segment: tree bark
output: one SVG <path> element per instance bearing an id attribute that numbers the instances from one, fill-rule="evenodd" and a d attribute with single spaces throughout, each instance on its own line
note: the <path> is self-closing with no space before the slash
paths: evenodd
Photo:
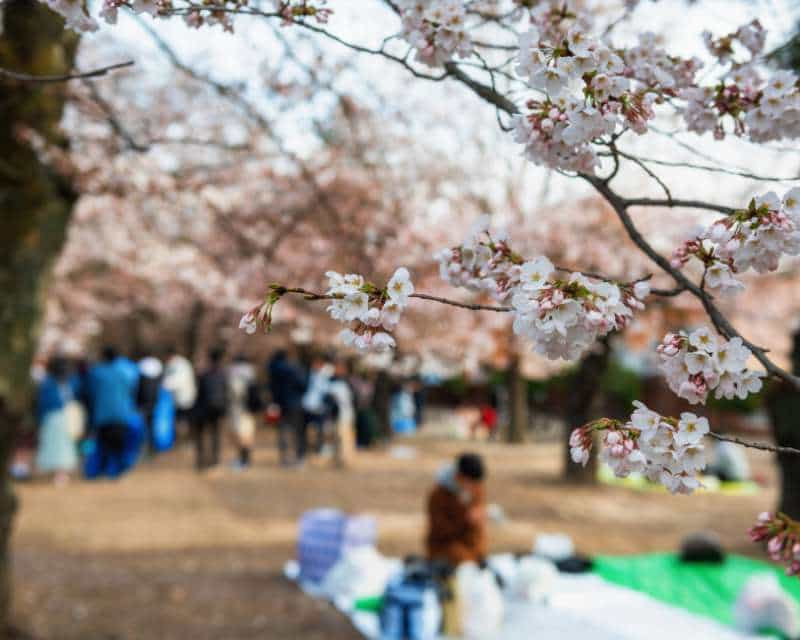
<path id="1" fill-rule="evenodd" d="M 800 393 L 790 385 L 784 382 L 776 382 L 767 397 L 767 406 L 770 416 L 775 441 L 777 445 L 796 448 L 800 448 Z M 781 488 L 778 510 L 796 520 L 800 520 L 800 460 L 797 455 L 777 454 L 776 459 L 779 469 Z M 792 354 L 792 368 L 795 375 L 800 374 L 800 329 L 794 335 L 794 346 Z"/>
<path id="2" fill-rule="evenodd" d="M 591 455 L 588 463 L 584 466 L 574 463 L 571 458 L 568 442 L 572 430 L 585 424 L 592 418 L 592 411 L 598 397 L 602 376 L 608 365 L 610 350 L 606 339 L 598 344 L 597 350 L 586 356 L 581 362 L 569 390 L 565 408 L 564 449 L 564 479 L 573 482 L 585 484 L 595 483 L 597 466 L 595 454 Z M 597 451 L 595 446 L 592 451 Z"/>
<path id="3" fill-rule="evenodd" d="M 521 443 L 526 440 L 529 420 L 527 382 L 521 372 L 519 354 L 512 353 L 507 371 L 508 389 L 508 401 L 509 405 L 508 418 L 509 419 L 506 431 L 506 441 L 510 443 Z"/>
<path id="4" fill-rule="evenodd" d="M 16 501 L 6 472 L 20 430 L 25 426 L 31 403 L 30 367 L 36 347 L 46 284 L 51 267 L 62 246 L 75 195 L 65 180 L 44 164 L 20 134 L 25 128 L 33 130 L 47 142 L 61 145 L 66 144 L 58 128 L 65 101 L 65 87 L 59 84 L 43 85 L 3 79 L 0 83 L 0 214 L 4 223 L 0 227 L 0 346 L 0 514 L 0 633 L 9 627 L 11 588 L 9 569 L 9 547 Z M 40 3 L 32 0 L 11 0 L 0 7 L 0 67 L 35 75 L 67 73 L 71 70 L 78 42 L 76 35 L 64 31 L 63 20 Z"/>

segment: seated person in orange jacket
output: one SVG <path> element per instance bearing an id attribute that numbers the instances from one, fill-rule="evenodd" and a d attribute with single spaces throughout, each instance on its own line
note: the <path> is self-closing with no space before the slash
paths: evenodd
<path id="1" fill-rule="evenodd" d="M 481 457 L 475 454 L 466 453 L 459 456 L 454 465 L 450 465 L 441 471 L 437 479 L 437 484 L 430 494 L 428 501 L 429 526 L 426 543 L 429 560 L 445 560 L 454 566 L 467 561 L 480 562 L 485 558 L 487 550 L 485 499 L 484 481 L 484 465 Z"/>

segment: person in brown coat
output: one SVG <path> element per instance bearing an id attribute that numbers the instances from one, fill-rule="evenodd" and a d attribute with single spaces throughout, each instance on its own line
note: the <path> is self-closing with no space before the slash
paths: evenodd
<path id="1" fill-rule="evenodd" d="M 484 478 L 485 474 L 483 461 L 479 455 L 466 453 L 459 456 L 454 465 L 450 465 L 440 472 L 435 488 L 431 491 L 428 501 L 428 511 L 429 525 L 426 542 L 427 554 L 430 560 L 446 561 L 454 566 L 464 562 L 481 562 L 485 558 L 487 550 L 486 519 Z"/>

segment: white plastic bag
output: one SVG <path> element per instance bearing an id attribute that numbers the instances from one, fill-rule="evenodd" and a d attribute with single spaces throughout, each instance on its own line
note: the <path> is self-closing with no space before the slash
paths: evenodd
<path id="1" fill-rule="evenodd" d="M 777 629 L 790 638 L 796 638 L 800 632 L 800 623 L 797 603 L 782 589 L 775 575 L 764 573 L 750 578 L 740 592 L 734 605 L 734 618 L 737 626 L 741 631 L 754 632 L 767 629 Z"/>
<path id="2" fill-rule="evenodd" d="M 513 583 L 518 571 L 518 559 L 511 553 L 503 553 L 490 556 L 487 560 L 489 566 L 495 574 L 499 576 L 502 581 L 504 589 L 509 589 Z"/>
<path id="3" fill-rule="evenodd" d="M 575 548 L 572 540 L 568 535 L 562 534 L 540 534 L 535 539 L 533 551 L 536 555 L 541 556 L 555 562 L 567 559 L 575 554 Z"/>
<path id="4" fill-rule="evenodd" d="M 533 556 L 526 556 L 519 560 L 516 574 L 509 587 L 509 593 L 513 598 L 534 603 L 542 603 L 546 602 L 553 589 L 556 580 L 558 576 L 558 570 L 551 561 Z"/>
<path id="5" fill-rule="evenodd" d="M 351 609 L 356 600 L 368 597 L 374 597 L 382 595 L 390 578 L 399 568 L 399 561 L 385 558 L 372 546 L 363 546 L 345 550 L 341 558 L 328 572 L 322 582 L 321 589 L 324 596 L 332 600 L 341 608 L 347 610 Z"/>
<path id="6" fill-rule="evenodd" d="M 502 625 L 504 613 L 504 606 L 502 594 L 493 573 L 487 569 L 481 569 L 473 563 L 463 563 L 457 570 L 456 577 L 463 636 L 470 640 L 487 640 L 498 632 Z"/>

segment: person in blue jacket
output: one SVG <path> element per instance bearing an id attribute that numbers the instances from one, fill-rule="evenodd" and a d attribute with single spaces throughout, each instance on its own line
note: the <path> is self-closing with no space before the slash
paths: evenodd
<path id="1" fill-rule="evenodd" d="M 91 369 L 88 376 L 88 392 L 91 408 L 92 430 L 96 438 L 99 457 L 97 474 L 117 475 L 131 463 L 122 461 L 132 444 L 130 435 L 131 427 L 136 421 L 136 406 L 135 401 L 138 382 L 138 368 L 134 363 L 118 355 L 114 347 L 105 347 L 102 354 L 102 360 Z"/>

